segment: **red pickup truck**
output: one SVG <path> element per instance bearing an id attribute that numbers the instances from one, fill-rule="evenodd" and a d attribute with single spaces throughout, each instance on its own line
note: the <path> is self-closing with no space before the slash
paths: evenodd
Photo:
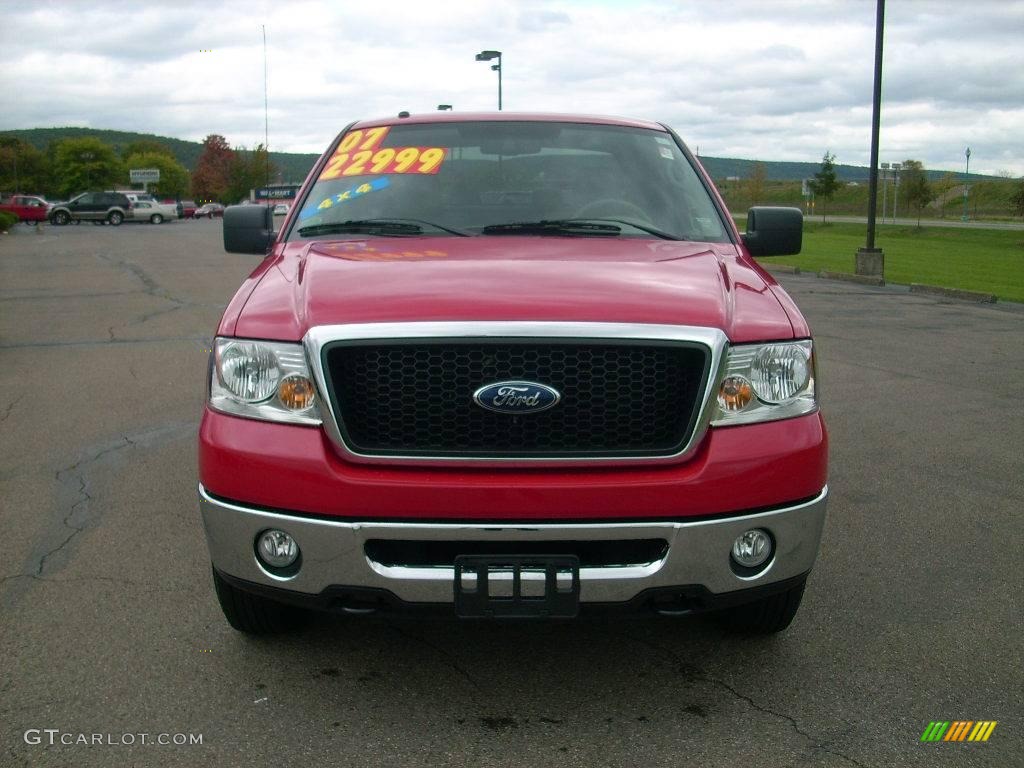
<path id="1" fill-rule="evenodd" d="M 51 206 L 42 197 L 26 195 L 14 195 L 0 201 L 0 211 L 12 213 L 22 222 L 46 222 Z"/>
<path id="2" fill-rule="evenodd" d="M 278 233 L 268 206 L 230 206 L 223 219 L 225 249 L 265 256 L 232 299 L 217 329 L 199 438 L 200 505 L 219 603 L 232 627 L 251 634 L 285 630 L 310 609 L 350 612 L 441 610 L 465 618 L 573 617 L 581 612 L 630 610 L 675 615 L 711 611 L 733 629 L 755 633 L 778 632 L 793 620 L 819 549 L 827 498 L 827 437 L 818 402 L 814 347 L 809 327 L 791 299 L 752 257 L 799 252 L 803 221 L 799 209 L 753 207 L 742 236 L 698 161 L 670 128 L 658 123 L 598 117 L 501 113 L 411 115 L 354 123 L 342 131 L 312 171 Z"/>

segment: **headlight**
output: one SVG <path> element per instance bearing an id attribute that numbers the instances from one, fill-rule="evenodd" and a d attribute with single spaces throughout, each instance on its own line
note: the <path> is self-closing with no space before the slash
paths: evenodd
<path id="1" fill-rule="evenodd" d="M 214 346 L 209 398 L 209 405 L 218 411 L 257 419 L 311 425 L 320 425 L 321 420 L 316 401 L 316 389 L 307 365 L 303 347 L 299 344 L 218 338 Z"/>
<path id="2" fill-rule="evenodd" d="M 716 405 L 711 424 L 717 426 L 775 420 L 802 415 L 815 411 L 818 406 L 815 384 L 816 375 L 812 341 L 806 341 L 737 346 L 729 348 L 724 372 L 719 384 Z"/>

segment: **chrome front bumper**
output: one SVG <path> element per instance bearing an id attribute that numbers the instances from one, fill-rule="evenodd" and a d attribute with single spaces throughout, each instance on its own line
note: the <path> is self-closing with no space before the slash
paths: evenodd
<path id="1" fill-rule="evenodd" d="M 213 566 L 220 572 L 241 581 L 313 596 L 335 586 L 386 590 L 407 603 L 453 603 L 454 568 L 389 566 L 370 560 L 365 553 L 364 544 L 369 539 L 516 541 L 630 539 L 664 538 L 669 545 L 662 559 L 644 565 L 580 568 L 581 603 L 616 603 L 629 601 L 646 589 L 698 585 L 715 594 L 771 585 L 809 572 L 817 556 L 826 513 L 827 486 L 817 497 L 804 503 L 753 514 L 691 522 L 622 522 L 591 524 L 407 523 L 330 521 L 262 511 L 212 498 L 200 485 L 200 506 Z M 284 530 L 296 540 L 302 552 L 301 569 L 293 576 L 284 579 L 267 572 L 255 558 L 255 536 L 269 527 Z M 740 577 L 730 568 L 729 552 L 736 537 L 749 528 L 766 528 L 776 540 L 776 551 L 768 569 L 753 577 Z"/>

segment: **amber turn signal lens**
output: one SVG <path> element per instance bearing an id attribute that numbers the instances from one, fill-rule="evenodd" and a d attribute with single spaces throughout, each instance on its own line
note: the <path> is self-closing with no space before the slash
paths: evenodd
<path id="1" fill-rule="evenodd" d="M 314 386 L 308 378 L 298 375 L 291 375 L 283 379 L 278 388 L 278 398 L 282 405 L 291 410 L 303 410 L 313 405 L 315 394 Z"/>
<path id="2" fill-rule="evenodd" d="M 746 379 L 740 376 L 729 376 L 723 380 L 719 390 L 718 399 L 719 404 L 723 411 L 734 412 L 744 409 L 754 398 L 752 384 Z"/>

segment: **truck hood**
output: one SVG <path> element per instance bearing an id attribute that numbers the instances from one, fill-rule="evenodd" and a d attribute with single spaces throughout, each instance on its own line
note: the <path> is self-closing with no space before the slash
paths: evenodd
<path id="1" fill-rule="evenodd" d="M 735 342 L 794 338 L 793 325 L 774 291 L 779 288 L 765 273 L 745 262 L 732 244 L 683 242 L 630 238 L 531 237 L 498 236 L 490 237 L 371 238 L 279 244 L 274 254 L 254 273 L 248 300 L 235 300 L 221 327 L 221 333 L 250 338 L 298 340 L 314 325 L 416 321 L 578 321 L 690 325 L 720 328 Z"/>

